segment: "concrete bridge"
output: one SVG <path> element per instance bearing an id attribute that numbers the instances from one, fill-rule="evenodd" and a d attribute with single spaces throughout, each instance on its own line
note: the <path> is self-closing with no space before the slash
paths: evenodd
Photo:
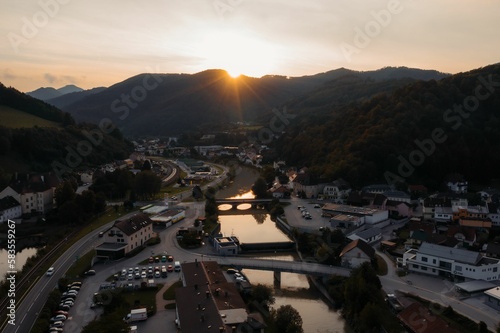
<path id="1" fill-rule="evenodd" d="M 209 260 L 213 260 L 218 262 L 221 265 L 236 267 L 240 269 L 246 268 L 251 269 L 273 271 L 274 273 L 274 278 L 275 286 L 279 288 L 281 279 L 281 272 L 285 272 L 321 276 L 335 275 L 348 277 L 350 274 L 350 270 L 342 267 L 324 265 L 316 263 L 300 262 L 296 261 L 272 260 L 248 258 L 234 257 L 210 257 Z"/>
<path id="2" fill-rule="evenodd" d="M 248 198 L 246 199 L 242 198 L 240 199 L 217 199 L 215 202 L 217 206 L 223 205 L 224 204 L 228 204 L 232 206 L 231 209 L 237 209 L 238 206 L 242 204 L 250 204 L 253 209 L 257 208 L 257 206 L 267 206 L 271 201 L 272 203 L 273 199 L 256 199 Z"/>

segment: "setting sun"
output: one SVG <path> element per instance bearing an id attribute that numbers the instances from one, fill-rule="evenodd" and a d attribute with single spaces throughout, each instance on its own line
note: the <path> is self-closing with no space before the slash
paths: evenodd
<path id="1" fill-rule="evenodd" d="M 202 54 L 204 54 L 204 61 L 202 68 L 218 68 L 225 69 L 231 77 L 236 78 L 242 75 L 257 77 L 274 73 L 277 60 L 277 49 L 263 41 L 243 34 L 237 34 L 233 32 L 220 32 L 211 34 L 202 41 L 201 46 Z"/>

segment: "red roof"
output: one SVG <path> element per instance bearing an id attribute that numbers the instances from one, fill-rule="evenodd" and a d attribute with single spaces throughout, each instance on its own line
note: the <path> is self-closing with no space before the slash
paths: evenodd
<path id="1" fill-rule="evenodd" d="M 427 333 L 458 333 L 460 332 L 452 328 L 443 320 L 434 314 L 420 303 L 414 302 L 398 314 L 398 318 L 406 328 L 410 329 L 410 332 Z"/>

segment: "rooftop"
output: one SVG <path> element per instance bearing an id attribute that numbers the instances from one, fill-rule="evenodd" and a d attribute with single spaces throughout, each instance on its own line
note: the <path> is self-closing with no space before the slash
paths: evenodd
<path id="1" fill-rule="evenodd" d="M 141 229 L 151 224 L 152 222 L 150 218 L 144 214 L 140 213 L 135 215 L 134 215 L 128 219 L 122 220 L 118 220 L 114 223 L 114 227 L 116 227 L 129 236 L 135 233 Z"/>
<path id="2" fill-rule="evenodd" d="M 326 203 L 322 208 L 323 211 L 331 211 L 360 216 L 361 215 L 372 215 L 378 212 L 381 210 L 369 208 L 364 207 L 360 207 L 345 205 L 329 203 Z"/>
<path id="3" fill-rule="evenodd" d="M 463 249 L 452 248 L 444 246 L 434 244 L 426 243 L 422 243 L 418 251 L 420 253 L 447 259 L 468 264 L 474 265 L 478 264 L 482 257 L 479 253 Z"/>
<path id="4" fill-rule="evenodd" d="M 339 256 L 341 257 L 350 251 L 355 248 L 359 248 L 361 250 L 371 258 L 375 258 L 375 250 L 369 245 L 364 241 L 362 239 L 358 239 L 351 242 L 347 245 L 344 248 Z"/>

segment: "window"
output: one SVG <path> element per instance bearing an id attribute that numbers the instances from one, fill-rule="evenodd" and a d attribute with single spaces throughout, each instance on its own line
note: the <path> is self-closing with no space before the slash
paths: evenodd
<path id="1" fill-rule="evenodd" d="M 497 272 L 497 267 L 494 267 L 493 270 L 493 272 Z"/>
<path id="2" fill-rule="evenodd" d="M 428 258 L 427 257 L 423 257 L 422 255 L 422 262 L 427 262 L 428 260 Z"/>
<path id="3" fill-rule="evenodd" d="M 427 267 L 423 266 L 420 268 L 424 271 L 427 271 Z"/>
<path id="4" fill-rule="evenodd" d="M 436 264 L 436 259 L 433 259 L 433 264 Z"/>
<path id="5" fill-rule="evenodd" d="M 455 266 L 455 270 L 458 271 L 462 271 L 462 266 Z"/>
<path id="6" fill-rule="evenodd" d="M 419 267 L 419 265 L 413 264 L 413 267 L 416 269 L 420 268 Z"/>

